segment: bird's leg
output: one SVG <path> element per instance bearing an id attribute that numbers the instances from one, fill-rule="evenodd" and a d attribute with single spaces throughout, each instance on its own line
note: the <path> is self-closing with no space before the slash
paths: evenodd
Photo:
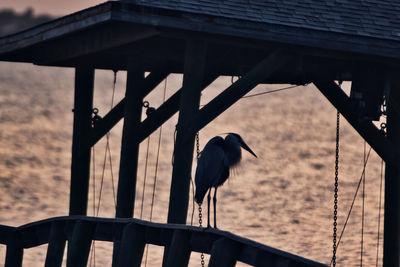
<path id="1" fill-rule="evenodd" d="M 216 206 L 217 198 L 216 200 L 217 191 L 217 187 L 215 187 L 214 195 L 213 199 L 214 209 L 214 228 L 217 228 L 216 221 Z"/>
<path id="2" fill-rule="evenodd" d="M 208 203 L 207 216 L 207 228 L 210 228 L 210 206 L 211 194 L 210 196 L 211 192 L 211 188 L 210 187 L 207 198 Z"/>

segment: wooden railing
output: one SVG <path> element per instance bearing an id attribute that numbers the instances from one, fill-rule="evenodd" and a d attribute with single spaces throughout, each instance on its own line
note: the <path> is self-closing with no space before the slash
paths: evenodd
<path id="1" fill-rule="evenodd" d="M 167 254 L 163 266 L 187 266 L 191 252 L 203 252 L 211 255 L 208 266 L 235 266 L 236 262 L 240 261 L 253 266 L 327 266 L 322 264 L 272 248 L 218 229 L 208 229 L 183 225 L 153 223 L 136 219 L 119 219 L 99 218 L 80 216 L 69 216 L 52 218 L 28 224 L 18 227 L 0 226 L 0 243 L 7 245 L 5 267 L 22 266 L 23 250 L 48 243 L 48 248 L 44 267 L 61 266 L 66 242 L 68 239 L 67 267 L 74 267 L 86 266 L 92 241 L 93 240 L 114 242 L 118 248 L 118 252 L 116 256 L 116 266 L 140 266 L 145 245 L 150 244 L 167 247 Z"/>

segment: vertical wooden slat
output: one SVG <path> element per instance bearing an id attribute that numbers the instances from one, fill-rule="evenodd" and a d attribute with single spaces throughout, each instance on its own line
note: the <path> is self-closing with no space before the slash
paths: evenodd
<path id="1" fill-rule="evenodd" d="M 130 58 L 128 64 L 127 84 L 126 87 L 124 111 L 124 121 L 121 146 L 121 151 L 119 175 L 117 198 L 116 217 L 119 218 L 132 218 L 134 213 L 134 206 L 136 186 L 138 161 L 140 141 L 139 140 L 143 101 L 145 82 L 144 72 L 139 55 L 135 58 Z M 119 243 L 118 241 L 114 243 L 113 256 L 113 267 L 115 265 L 119 247 Z"/>
<path id="2" fill-rule="evenodd" d="M 233 241 L 222 237 L 214 242 L 212 247 L 210 260 L 208 266 L 211 267 L 217 267 L 221 266 L 228 267 L 234 267 L 236 264 L 237 257 L 239 252 L 239 246 Z"/>
<path id="3" fill-rule="evenodd" d="M 67 267 L 85 267 L 87 264 L 89 254 L 92 241 L 93 234 L 95 230 L 95 226 L 92 222 L 84 221 L 77 221 L 74 227 L 73 234 L 71 239 L 68 244 Z"/>
<path id="4" fill-rule="evenodd" d="M 163 266 L 168 267 L 183 267 L 187 266 L 189 261 L 191 252 L 190 243 L 190 232 L 186 231 L 179 230 L 175 230 L 170 245 L 166 262 Z"/>
<path id="5" fill-rule="evenodd" d="M 145 228 L 141 226 L 131 223 L 125 227 L 122 236 L 120 244 L 120 248 L 119 248 L 115 266 L 120 267 L 130 266 L 131 267 L 140 267 L 142 259 L 145 245 Z"/>
<path id="6" fill-rule="evenodd" d="M 9 239 L 9 243 L 7 244 L 6 251 L 6 256 L 5 263 L 4 267 L 20 267 L 22 266 L 23 256 L 23 248 L 21 244 L 20 243 L 20 238 L 19 233 L 15 232 L 10 235 Z"/>
<path id="7" fill-rule="evenodd" d="M 60 267 L 62 264 L 66 241 L 66 236 L 64 230 L 65 223 L 61 221 L 59 222 L 54 222 L 52 223 L 50 233 L 48 247 L 46 256 L 45 267 Z"/>
<path id="8" fill-rule="evenodd" d="M 395 158 L 393 162 L 398 164 L 393 164 L 389 162 L 386 162 L 385 178 L 385 201 L 384 208 L 385 206 L 384 219 L 384 250 L 383 267 L 400 266 L 400 171 L 399 167 L 400 157 L 400 114 L 396 107 L 399 106 L 400 101 L 400 86 L 397 84 L 393 84 L 390 92 L 389 101 L 387 109 L 387 138 L 392 144 L 392 148 L 395 153 Z"/>
<path id="9" fill-rule="evenodd" d="M 189 122 L 198 111 L 205 69 L 206 45 L 203 41 L 188 40 L 186 46 L 185 61 L 183 83 L 182 91 L 180 101 L 179 118 L 178 120 L 176 142 L 174 152 L 174 161 L 171 186 L 170 195 L 168 217 L 168 223 L 174 223 L 185 224 L 187 215 L 190 179 L 193 156 L 195 133 L 188 136 L 186 130 L 183 126 Z"/>
<path id="10" fill-rule="evenodd" d="M 70 198 L 70 215 L 86 215 L 88 194 L 90 165 L 90 139 L 91 121 L 93 102 L 94 69 L 91 67 L 84 66 L 80 66 L 76 68 L 75 75 L 75 87 L 74 110 L 73 138 L 72 149 L 71 177 Z"/>
<path id="11" fill-rule="evenodd" d="M 138 133 L 141 120 L 143 100 L 144 80 L 144 72 L 140 60 L 136 58 L 129 61 L 124 111 L 124 121 L 122 137 L 119 176 L 116 215 L 117 218 L 129 218 L 133 217 L 137 172 L 139 146 Z"/>

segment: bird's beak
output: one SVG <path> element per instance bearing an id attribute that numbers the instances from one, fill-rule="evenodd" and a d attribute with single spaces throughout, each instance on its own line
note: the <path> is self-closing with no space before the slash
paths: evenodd
<path id="1" fill-rule="evenodd" d="M 257 156 L 250 148 L 242 139 L 240 142 L 242 147 L 250 153 L 255 157 L 257 158 Z"/>

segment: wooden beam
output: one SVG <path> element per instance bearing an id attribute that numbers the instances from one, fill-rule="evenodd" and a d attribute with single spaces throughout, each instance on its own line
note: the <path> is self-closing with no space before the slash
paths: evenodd
<path id="1" fill-rule="evenodd" d="M 355 111 L 355 107 L 351 104 L 350 99 L 334 81 L 315 81 L 314 84 L 321 92 L 338 110 L 345 118 L 354 128 L 365 140 L 376 152 L 385 162 L 393 162 L 395 156 L 392 145 L 390 140 L 388 140 L 380 130 L 376 128 L 374 124 L 370 121 L 359 122 L 357 115 Z"/>
<path id="2" fill-rule="evenodd" d="M 132 243 L 128 240 L 133 240 L 138 237 L 144 243 L 160 246 L 167 246 L 173 244 L 174 233 L 178 231 L 185 235 L 185 239 L 190 237 L 190 251 L 210 254 L 215 241 L 221 238 L 225 238 L 237 244 L 240 248 L 240 252 L 236 257 L 237 260 L 252 266 L 266 266 L 262 264 L 264 259 L 271 259 L 267 263 L 271 262 L 277 265 L 289 261 L 290 266 L 309 266 L 322 267 L 326 265 L 297 256 L 227 232 L 212 228 L 208 229 L 188 225 L 176 224 L 164 224 L 151 222 L 130 218 L 105 218 L 81 216 L 65 216 L 63 217 L 57 217 L 29 223 L 18 227 L 10 227 L 10 229 L 4 229 L 9 236 L 2 240 L 3 243 L 8 243 L 14 240 L 19 240 L 19 248 L 30 248 L 39 246 L 49 242 L 50 232 L 53 223 L 60 223 L 65 225 L 64 230 L 65 234 L 71 242 L 76 231 L 75 225 L 79 221 L 90 224 L 93 231 L 91 239 L 100 241 L 113 242 L 130 236 L 126 243 Z M 137 228 L 132 235 L 124 233 L 125 227 L 130 224 L 132 228 Z M 17 239 L 12 236 L 15 233 L 17 234 Z M 139 250 L 132 252 L 136 254 Z"/>
<path id="3" fill-rule="evenodd" d="M 169 249 L 166 263 L 163 267 L 184 267 L 188 266 L 189 261 L 191 252 L 190 243 L 190 232 L 179 230 L 175 230 L 173 235 Z"/>
<path id="4" fill-rule="evenodd" d="M 231 106 L 243 96 L 260 83 L 262 82 L 275 72 L 284 66 L 290 58 L 290 54 L 279 51 L 271 54 L 254 67 L 241 78 L 239 79 L 202 108 L 190 121 L 188 121 L 184 128 L 187 129 L 187 136 L 193 135 Z"/>
<path id="5" fill-rule="evenodd" d="M 93 101 L 94 70 L 92 67 L 84 66 L 80 66 L 76 68 L 75 75 L 75 88 L 74 111 L 73 137 L 72 146 L 71 180 L 70 193 L 70 206 L 69 215 L 86 215 L 87 209 L 88 190 L 89 184 L 90 162 L 90 148 L 89 144 L 90 138 Z"/>
<path id="6" fill-rule="evenodd" d="M 239 246 L 233 241 L 223 237 L 221 237 L 221 238 L 215 241 L 214 242 L 212 247 L 210 260 L 208 266 L 211 267 L 216 267 L 220 266 L 233 267 L 236 265 L 237 257 L 239 253 Z"/>
<path id="7" fill-rule="evenodd" d="M 75 225 L 73 230 L 72 239 L 68 243 L 67 267 L 86 267 L 92 242 L 93 235 L 95 231 L 95 226 L 92 222 L 84 221 L 77 221 Z"/>
<path id="8" fill-rule="evenodd" d="M 176 141 L 174 151 L 174 160 L 170 193 L 168 217 L 168 223 L 186 224 L 187 211 L 189 198 L 189 188 L 191 176 L 191 172 L 195 137 L 195 132 L 188 134 L 183 127 L 189 123 L 198 110 L 200 102 L 201 92 L 205 70 L 206 47 L 206 43 L 200 41 L 188 40 L 186 46 L 183 85 L 180 100 L 180 111 L 178 120 Z"/>
<path id="9" fill-rule="evenodd" d="M 104 136 L 122 119 L 124 115 L 125 103 L 125 99 L 122 99 L 114 108 L 97 123 L 95 128 L 92 131 L 90 143 L 90 147 L 94 145 Z M 145 81 L 142 98 L 149 94 L 154 88 L 166 78 L 170 74 L 163 68 L 157 71 L 151 72 L 145 79 Z"/>
<path id="10" fill-rule="evenodd" d="M 140 60 L 135 59 L 129 59 L 129 65 L 125 98 L 124 113 L 124 121 L 122 137 L 119 175 L 117 199 L 116 216 L 118 218 L 129 218 L 133 217 L 137 173 L 139 146 L 140 142 L 137 141 L 137 130 L 140 124 L 141 120 L 143 100 L 144 80 L 144 71 L 142 68 Z"/>
<path id="11" fill-rule="evenodd" d="M 99 53 L 108 49 L 116 48 L 128 44 L 157 35 L 159 32 L 153 27 L 141 25 L 137 26 L 130 24 L 118 23 L 116 24 L 104 24 L 101 26 L 92 28 L 58 40 L 50 41 L 47 45 L 38 47 L 35 51 L 35 64 L 44 65 L 55 64 L 59 62 L 70 60 L 96 53 Z"/>
<path id="12" fill-rule="evenodd" d="M 182 92 L 182 88 L 181 88 L 148 117 L 142 122 L 141 127 L 141 132 L 139 142 L 141 142 L 156 130 L 179 110 L 179 104 Z M 201 90 L 203 90 L 215 80 L 218 76 L 215 74 L 210 74 L 205 78 L 201 86 Z"/>
<path id="13" fill-rule="evenodd" d="M 400 86 L 398 85 L 393 85 L 390 91 L 389 102 L 387 108 L 387 139 L 390 141 L 392 150 L 395 155 L 394 160 L 386 163 L 385 178 L 384 227 L 384 238 L 383 261 L 383 267 L 396 266 L 400 266 L 400 171 L 399 167 L 400 157 L 400 119 L 397 108 L 400 102 Z"/>
<path id="14" fill-rule="evenodd" d="M 4 267 L 22 267 L 24 247 L 21 244 L 21 234 L 15 231 L 11 233 L 9 237 L 9 241 L 6 248 L 6 254 Z"/>
<path id="15" fill-rule="evenodd" d="M 132 223 L 125 226 L 122 236 L 121 243 L 116 263 L 116 264 L 112 266 L 121 267 L 130 266 L 135 267 L 140 267 L 142 261 L 145 244 L 145 230 L 142 226 Z"/>
<path id="16" fill-rule="evenodd" d="M 45 267 L 61 267 L 62 265 L 63 258 L 65 247 L 67 237 L 66 236 L 64 232 L 65 223 L 63 222 L 54 222 L 51 224 L 51 228 L 49 237 L 48 246 L 45 263 Z"/>

